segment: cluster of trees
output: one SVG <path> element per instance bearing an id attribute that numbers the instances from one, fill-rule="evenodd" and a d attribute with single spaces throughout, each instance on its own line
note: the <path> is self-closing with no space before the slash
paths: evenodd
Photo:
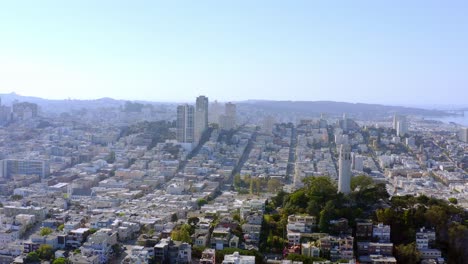
<path id="1" fill-rule="evenodd" d="M 468 214 L 461 208 L 456 206 L 456 201 L 447 202 L 447 201 L 425 196 L 420 196 L 416 197 L 408 195 L 406 196 L 396 196 L 391 199 L 389 208 L 375 210 L 375 220 L 391 226 L 391 234 L 392 242 L 396 244 L 396 258 L 403 263 L 410 263 L 405 260 L 418 259 L 420 255 L 412 248 L 414 247 L 415 235 L 419 228 L 424 227 L 435 227 L 438 248 L 442 249 L 448 258 L 449 263 L 461 263 L 468 258 L 468 253 L 464 248 L 468 243 Z"/>
<path id="2" fill-rule="evenodd" d="M 24 261 L 26 263 L 38 263 L 42 260 L 50 261 L 53 260 L 54 256 L 54 251 L 52 247 L 52 246 L 45 244 L 44 245 L 40 245 L 40 246 L 37 251 L 29 252 Z M 63 262 L 62 263 L 60 259 L 54 259 L 53 264 L 67 263 L 68 262 Z"/>
<path id="3" fill-rule="evenodd" d="M 366 176 L 359 176 L 353 177 L 351 184 L 353 192 L 347 196 L 337 192 L 337 188 L 334 182 L 328 176 L 322 176 L 318 177 L 309 177 L 304 180 L 304 187 L 290 194 L 280 191 L 276 196 L 272 198 L 266 208 L 267 212 L 264 216 L 264 224 L 262 228 L 260 249 L 268 251 L 281 252 L 285 242 L 283 238 L 286 231 L 287 219 L 289 215 L 296 214 L 309 214 L 317 217 L 319 221 L 319 232 L 329 232 L 329 221 L 334 219 L 345 218 L 349 219 L 350 225 L 354 225 L 354 220 L 357 218 L 372 217 L 373 213 L 373 206 L 388 200 L 388 194 L 383 184 L 375 184 L 372 179 Z"/>
<path id="4" fill-rule="evenodd" d="M 391 226 L 391 238 L 395 246 L 395 256 L 400 263 L 416 263 L 420 258 L 415 243 L 415 233 L 422 227 L 436 227 L 437 245 L 448 259 L 449 263 L 461 263 L 468 259 L 468 252 L 465 247 L 468 243 L 468 213 L 456 205 L 456 198 L 448 201 L 422 196 L 395 196 L 390 200 L 384 184 L 376 184 L 369 176 L 357 176 L 352 178 L 351 185 L 352 192 L 348 195 L 339 194 L 335 185 L 328 177 L 311 177 L 304 179 L 305 187 L 290 194 L 281 191 L 267 204 L 261 235 L 261 242 L 260 247 L 262 251 L 281 252 L 286 242 L 283 238 L 286 232 L 287 217 L 292 214 L 308 214 L 318 217 L 318 231 L 330 233 L 329 226 L 329 220 L 344 218 L 348 219 L 350 226 L 355 226 L 355 218 L 368 218 Z"/>
<path id="5" fill-rule="evenodd" d="M 275 178 L 266 178 L 252 177 L 249 175 L 245 175 L 243 179 L 241 177 L 238 173 L 234 177 L 233 182 L 235 190 L 240 193 L 258 194 L 262 192 L 266 192 L 275 193 L 280 190 L 283 185 L 281 181 Z"/>

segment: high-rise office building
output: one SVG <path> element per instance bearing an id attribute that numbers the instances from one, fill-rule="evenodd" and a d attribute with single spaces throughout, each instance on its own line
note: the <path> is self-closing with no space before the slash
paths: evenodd
<path id="1" fill-rule="evenodd" d="M 342 193 L 347 194 L 351 192 L 351 186 L 350 188 L 351 180 L 351 156 L 350 149 L 349 145 L 341 145 L 340 149 L 339 158 L 339 173 L 338 192 Z"/>
<path id="2" fill-rule="evenodd" d="M 177 130 L 176 137 L 178 142 L 185 143 L 194 143 L 194 107 L 190 105 L 186 104 L 184 105 L 179 105 L 177 108 L 177 122 L 176 120 Z"/>
<path id="3" fill-rule="evenodd" d="M 230 102 L 225 104 L 225 114 L 220 116 L 219 119 L 219 124 L 221 129 L 226 130 L 234 129 L 236 125 L 236 105 Z"/>
<path id="4" fill-rule="evenodd" d="M 208 97 L 204 96 L 200 96 L 196 98 L 195 113 L 195 118 L 194 137 L 194 141 L 197 142 L 201 139 L 201 137 L 206 129 L 208 128 L 208 108 L 209 104 Z"/>
<path id="5" fill-rule="evenodd" d="M 49 162 L 44 160 L 28 160 L 10 159 L 0 160 L 0 165 L 2 177 L 9 179 L 16 175 L 36 175 L 42 178 L 47 177 L 50 173 Z"/>
<path id="6" fill-rule="evenodd" d="M 468 143 L 468 128 L 461 128 L 458 132 L 458 139 L 463 142 Z"/>
<path id="7" fill-rule="evenodd" d="M 393 120 L 393 128 L 396 132 L 396 135 L 399 136 L 403 136 L 408 133 L 408 124 L 406 116 L 400 115 L 395 114 Z"/>

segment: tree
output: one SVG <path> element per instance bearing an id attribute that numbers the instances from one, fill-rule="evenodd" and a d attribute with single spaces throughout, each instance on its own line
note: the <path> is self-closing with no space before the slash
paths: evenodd
<path id="1" fill-rule="evenodd" d="M 282 186 L 282 182 L 275 178 L 271 178 L 273 179 L 269 179 L 267 185 L 268 192 L 273 193 L 277 191 Z"/>
<path id="2" fill-rule="evenodd" d="M 41 259 L 46 260 L 51 260 L 52 257 L 54 252 L 52 246 L 47 244 L 44 244 L 40 245 L 38 250 L 37 251 L 38 254 Z"/>
<path id="3" fill-rule="evenodd" d="M 40 260 L 39 256 L 37 252 L 33 251 L 33 252 L 28 253 L 25 259 L 25 263 L 36 263 L 40 262 Z"/>
<path id="4" fill-rule="evenodd" d="M 57 229 L 59 231 L 63 231 L 64 227 L 64 224 L 62 224 L 58 226 Z"/>
<path id="5" fill-rule="evenodd" d="M 416 245 L 415 242 L 408 244 L 401 244 L 395 247 L 395 256 L 398 261 L 398 263 L 418 263 L 420 260 L 421 255 L 420 254 L 416 247 Z"/>
<path id="6" fill-rule="evenodd" d="M 458 200 L 457 199 L 452 197 L 453 198 L 449 198 L 448 201 L 451 203 L 456 205 L 457 203 L 458 205 Z"/>
<path id="7" fill-rule="evenodd" d="M 320 213 L 319 228 L 321 232 L 328 232 L 329 226 L 329 222 L 334 218 L 335 210 L 335 206 L 333 203 L 333 201 L 328 201 L 325 206 L 323 210 Z"/>
<path id="8" fill-rule="evenodd" d="M 201 207 L 209 202 L 205 199 L 203 198 L 201 198 L 197 200 L 197 204 L 200 208 Z"/>
<path id="9" fill-rule="evenodd" d="M 193 226 L 197 225 L 200 220 L 198 217 L 190 217 L 189 219 L 188 217 L 188 221 L 187 219 L 188 224 Z"/>
<path id="10" fill-rule="evenodd" d="M 53 264 L 69 264 L 70 262 L 68 259 L 64 258 L 59 258 L 55 259 L 52 263 Z"/>
<path id="11" fill-rule="evenodd" d="M 11 198 L 13 201 L 17 201 L 22 199 L 24 197 L 20 195 L 12 195 Z"/>
<path id="12" fill-rule="evenodd" d="M 176 213 L 172 214 L 171 218 L 171 222 L 176 222 L 178 219 L 178 217 Z"/>
<path id="13" fill-rule="evenodd" d="M 173 231 L 171 235 L 172 240 L 185 242 L 190 243 L 192 242 L 190 235 L 190 225 L 189 228 L 185 227 L 185 225 L 183 225 L 180 229 L 176 230 Z"/>
<path id="14" fill-rule="evenodd" d="M 352 177 L 351 182 L 351 190 L 355 191 L 357 187 L 358 188 L 361 190 L 373 185 L 373 180 L 371 177 L 364 175 L 360 175 L 358 176 Z"/>
<path id="15" fill-rule="evenodd" d="M 53 233 L 53 230 L 52 229 L 47 227 L 44 227 L 40 229 L 40 234 L 41 236 L 45 236 L 49 235 Z"/>

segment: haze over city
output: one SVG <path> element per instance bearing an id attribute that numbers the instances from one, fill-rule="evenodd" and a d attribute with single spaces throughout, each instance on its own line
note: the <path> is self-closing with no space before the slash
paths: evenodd
<path id="1" fill-rule="evenodd" d="M 118 99 L 186 102 L 202 93 L 224 102 L 251 99 L 290 100 L 327 100 L 353 102 L 416 105 L 463 105 L 467 99 L 468 29 L 468 4 L 464 1 L 245 1 L 113 1 L 11 1 L 0 4 L 0 29 L 2 33 L 0 44 L 0 91 L 56 99 L 91 99 L 110 97 Z"/>

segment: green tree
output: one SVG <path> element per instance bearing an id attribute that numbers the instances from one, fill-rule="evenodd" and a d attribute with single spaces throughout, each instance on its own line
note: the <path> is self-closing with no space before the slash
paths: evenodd
<path id="1" fill-rule="evenodd" d="M 190 243 L 192 242 L 190 235 L 190 231 L 191 229 L 190 225 L 186 224 L 183 224 L 178 230 L 174 230 L 171 234 L 171 238 L 176 241 L 180 241 Z"/>
<path id="2" fill-rule="evenodd" d="M 360 175 L 358 176 L 352 177 L 351 182 L 351 190 L 355 191 L 357 187 L 358 188 L 361 190 L 373 185 L 373 180 L 371 177 L 364 175 Z"/>
<path id="3" fill-rule="evenodd" d="M 42 244 L 44 245 L 40 245 L 38 250 L 37 251 L 38 254 L 41 259 L 46 260 L 51 260 L 52 257 L 54 252 L 52 246 L 47 244 Z"/>
<path id="4" fill-rule="evenodd" d="M 398 261 L 398 263 L 418 263 L 420 260 L 421 255 L 420 254 L 416 247 L 416 245 L 414 241 L 413 243 L 407 244 L 401 244 L 395 247 L 395 256 Z"/>
<path id="5" fill-rule="evenodd" d="M 23 199 L 23 196 L 19 195 L 12 195 L 11 198 L 13 201 L 17 201 Z"/>
<path id="6" fill-rule="evenodd" d="M 267 187 L 268 192 L 273 193 L 278 191 L 278 190 L 282 185 L 281 181 L 275 178 L 273 178 L 268 180 Z"/>
<path id="7" fill-rule="evenodd" d="M 197 204 L 200 208 L 201 207 L 209 202 L 205 199 L 203 198 L 201 198 L 197 200 Z"/>
<path id="8" fill-rule="evenodd" d="M 36 263 L 40 262 L 40 259 L 38 253 L 34 251 L 35 252 L 32 252 L 28 253 L 24 261 L 26 263 Z"/>
<path id="9" fill-rule="evenodd" d="M 62 224 L 58 226 L 57 229 L 59 231 L 63 231 L 64 227 L 64 224 Z"/>
<path id="10" fill-rule="evenodd" d="M 453 198 L 449 198 L 448 201 L 451 203 L 456 205 L 457 203 L 458 205 L 458 200 L 457 199 L 452 197 Z"/>
<path id="11" fill-rule="evenodd" d="M 178 217 L 176 213 L 172 214 L 171 218 L 171 222 L 176 222 L 178 219 Z"/>
<path id="12" fill-rule="evenodd" d="M 68 259 L 64 258 L 59 258 L 55 259 L 52 263 L 53 264 L 69 264 L 70 262 Z"/>
<path id="13" fill-rule="evenodd" d="M 242 186 L 242 180 L 240 174 L 235 174 L 233 178 L 233 183 L 236 190 L 242 187 L 241 184 Z"/>
<path id="14" fill-rule="evenodd" d="M 325 206 L 323 210 L 320 213 L 319 228 L 321 232 L 328 232 L 329 230 L 329 224 L 330 220 L 333 220 L 335 213 L 335 206 L 333 202 L 334 201 L 328 201 Z"/>
<path id="15" fill-rule="evenodd" d="M 41 236 L 45 236 L 49 235 L 53 233 L 53 230 L 52 229 L 47 227 L 42 227 L 44 228 L 41 228 L 39 233 Z"/>

